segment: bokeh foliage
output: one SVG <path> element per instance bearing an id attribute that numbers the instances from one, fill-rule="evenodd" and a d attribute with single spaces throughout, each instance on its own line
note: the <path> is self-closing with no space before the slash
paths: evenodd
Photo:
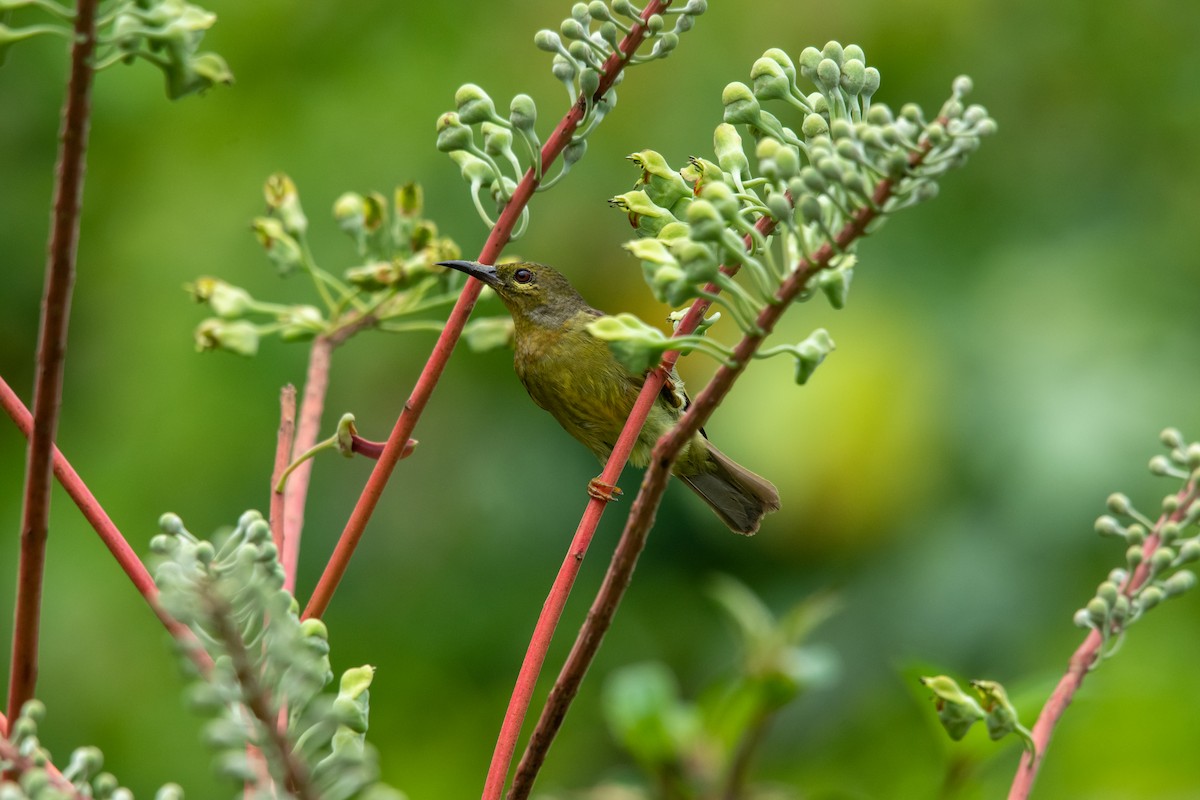
<path id="1" fill-rule="evenodd" d="M 673 492 L 595 672 L 597 679 L 632 661 L 660 660 L 674 667 L 686 696 L 733 667 L 733 641 L 697 577 L 728 571 L 782 610 L 816 589 L 835 586 L 844 608 L 814 636 L 840 654 L 842 682 L 784 711 L 759 763 L 765 776 L 808 788 L 814 796 L 932 797 L 950 776 L 971 775 L 964 797 L 996 796 L 1012 774 L 1019 747 L 966 749 L 943 741 L 915 675 L 947 673 L 1001 679 L 1023 713 L 1036 708 L 1080 637 L 1069 618 L 1112 565 L 1112 550 L 1090 527 L 1108 493 L 1157 496 L 1142 468 L 1163 425 L 1196 433 L 1197 260 L 1194 236 L 1200 163 L 1192 130 L 1200 105 L 1193 32 L 1200 27 L 1200 6 L 1165 2 L 1120 6 L 1083 0 L 820 4 L 715 2 L 671 59 L 636 70 L 621 87 L 621 103 L 549 203 L 534 201 L 532 225 L 514 252 L 561 267 L 598 308 L 662 317 L 621 245 L 631 234 L 623 217 L 603 205 L 637 178 L 623 156 L 650 146 L 676 163 L 707 148 L 725 83 L 744 79 L 763 49 L 855 40 L 886 76 L 883 100 L 937 106 L 952 75 L 965 71 L 1004 131 L 931 202 L 862 244 L 854 302 L 844 313 L 807 307 L 783 340 L 826 326 L 840 349 L 802 392 L 785 363 L 758 365 L 709 426 L 728 453 L 777 482 L 785 505 L 753 541 L 728 536 L 685 492 Z M 60 444 L 127 535 L 145 546 L 163 509 L 179 511 L 195 530 L 212 530 L 246 507 L 266 507 L 279 385 L 302 379 L 303 348 L 269 342 L 254 361 L 191 352 L 195 312 L 180 287 L 199 274 L 219 274 L 264 297 L 303 292 L 268 269 L 247 224 L 263 212 L 260 183 L 277 169 L 293 176 L 314 219 L 344 191 L 384 191 L 413 179 L 426 187 L 426 212 L 471 255 L 485 235 L 449 161 L 434 148 L 434 121 L 462 82 L 476 80 L 495 97 L 529 91 L 547 119 L 563 98 L 531 36 L 566 13 L 566 2 L 316 5 L 208 0 L 221 19 L 205 38 L 237 74 L 237 85 L 174 105 L 164 102 L 161 77 L 147 69 L 111 69 L 98 78 Z M 525 638 L 584 500 L 595 462 L 526 399 L 503 354 L 461 350 L 417 429 L 419 453 L 400 467 L 328 616 L 337 670 L 374 663 L 372 732 L 386 780 L 421 798 L 477 793 Z M 50 542 L 41 692 L 50 709 L 39 736 L 56 755 L 84 743 L 102 744 L 109 767 L 140 796 L 173 779 L 198 798 L 216 791 L 162 631 L 81 520 L 59 495 Z M 1179 797 L 1200 781 L 1190 755 L 1200 697 L 1190 690 L 1200 612 L 1191 597 L 1146 621 L 1123 654 L 1091 678 L 1057 735 L 1037 790 L 1048 797 Z M 0 74 L 0 244 L 6 266 L 0 298 L 0 372 L 21 393 L 29 392 L 56 125 L 66 62 L 62 43 L 48 40 L 15 47 Z M 433 340 L 421 335 L 358 339 L 337 353 L 327 420 L 353 410 L 361 432 L 383 438 Z M 540 782 L 547 790 L 612 777 L 622 760 L 598 715 L 602 681 L 587 683 Z M 327 458 L 316 466 L 299 585 L 307 593 L 366 476 L 368 464 Z M 18 530 L 23 443 L 11 426 L 0 427 L 0 530 Z M 336 254 L 345 246 L 334 224 L 313 227 L 313 250 Z M 0 597 L 11 597 L 16 535 L 0 550 Z M 580 590 L 593 588 L 606 559 L 598 551 L 584 568 Z M 609 512 L 597 546 L 611 540 L 620 515 Z M 580 602 L 568 608 L 565 630 L 582 618 Z M 0 642 L 10 638 L 8 613 L 0 614 Z"/>

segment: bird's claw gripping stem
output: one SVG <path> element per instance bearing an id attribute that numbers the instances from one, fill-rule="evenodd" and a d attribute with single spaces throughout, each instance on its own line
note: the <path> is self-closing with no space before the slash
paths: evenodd
<path id="1" fill-rule="evenodd" d="M 587 492 L 590 497 L 607 502 L 615 501 L 622 494 L 622 490 L 614 484 L 610 484 L 603 481 L 598 477 L 590 480 L 587 486 Z"/>

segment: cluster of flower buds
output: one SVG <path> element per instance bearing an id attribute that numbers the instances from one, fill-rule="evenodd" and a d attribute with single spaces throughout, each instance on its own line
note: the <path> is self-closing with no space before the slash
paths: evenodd
<path id="1" fill-rule="evenodd" d="M 617 103 L 616 86 L 624 74 L 619 72 L 608 90 L 599 92 L 606 65 L 616 54 L 620 67 L 665 57 L 678 45 L 680 35 L 693 27 L 696 17 L 707 9 L 707 0 L 690 0 L 685 5 L 650 14 L 643 22 L 643 12 L 627 0 L 576 2 L 557 32 L 545 28 L 535 35 L 535 46 L 553 54 L 552 72 L 566 87 L 570 104 L 582 100 L 586 111 L 562 154 L 560 170 L 548 179 L 542 173 L 541 142 L 536 131 L 537 108 L 528 94 L 517 94 L 510 103 L 507 117 L 498 113 L 495 103 L 479 85 L 465 84 L 455 92 L 455 110 L 443 113 L 437 122 L 437 148 L 451 156 L 471 190 L 472 199 L 482 220 L 490 227 L 495 224 L 494 214 L 508 202 L 525 172 L 532 171 L 540 192 L 555 185 L 586 152 L 588 136 Z M 623 53 L 618 45 L 637 23 L 645 33 L 637 53 Z M 525 207 L 511 238 L 520 238 L 528 224 L 528 211 Z M 667 30 L 667 16 L 674 16 L 673 28 Z M 485 205 L 485 198 L 491 201 L 492 212 Z"/>
<path id="2" fill-rule="evenodd" d="M 1031 733 L 1021 724 L 1016 710 L 1008 698 L 1003 685 L 993 681 L 977 680 L 970 681 L 974 696 L 963 690 L 954 679 L 946 676 L 921 677 L 921 683 L 932 692 L 939 719 L 949 736 L 956 741 L 961 740 L 975 723 L 981 720 L 985 722 L 989 738 L 996 741 L 1011 733 L 1017 735 L 1029 751 L 1035 749 Z"/>
<path id="3" fill-rule="evenodd" d="M 203 647 L 214 662 L 213 670 L 193 685 L 189 699 L 195 710 L 209 718 L 204 737 L 217 753 L 216 766 L 222 774 L 240 781 L 256 781 L 258 773 L 246 759 L 246 745 L 256 745 L 268 759 L 281 757 L 265 732 L 278 724 L 279 710 L 287 708 L 289 753 L 304 760 L 307 777 L 320 796 L 348 797 L 373 782 L 376 772 L 372 752 L 364 747 L 372 666 L 349 669 L 342 677 L 336 698 L 321 693 L 334 679 L 329 660 L 328 630 L 319 619 L 300 620 L 297 602 L 284 588 L 284 575 L 268 525 L 257 511 L 244 512 L 231 532 L 216 544 L 190 534 L 177 514 L 164 514 L 160 520 L 161 533 L 151 539 L 151 548 L 160 560 L 154 575 L 164 609 L 196 633 L 196 646 Z"/>
<path id="4" fill-rule="evenodd" d="M 302 208 L 295 183 L 283 173 L 270 176 L 263 187 L 268 213 L 253 220 L 251 227 L 279 274 L 305 273 L 311 278 L 324 309 L 308 304 L 286 305 L 256 300 L 248 291 L 215 277 L 200 277 L 187 287 L 197 302 L 207 304 L 215 316 L 201 322 L 195 333 L 196 347 L 202 351 L 220 349 L 248 356 L 255 355 L 262 337 L 277 333 L 284 341 L 305 341 L 322 334 L 332 335 L 345 326 L 369 327 L 392 332 L 440 329 L 442 323 L 428 318 L 428 311 L 454 303 L 461 275 L 436 265 L 462 255 L 454 241 L 439 235 L 435 224 L 423 216 L 423 193 L 416 183 L 398 187 L 390 200 L 378 193 L 345 193 L 334 202 L 333 218 L 355 243 L 358 261 L 339 278 L 316 265 L 307 241 L 308 220 Z M 469 340 L 474 347 L 495 346 L 500 340 L 495 323 L 479 321 L 468 327 Z"/>
<path id="5" fill-rule="evenodd" d="M 646 280 L 657 299 L 675 307 L 705 297 L 722 306 L 743 331 L 758 335 L 755 319 L 766 306 L 782 302 L 779 288 L 801 268 L 807 281 L 797 299 L 807 299 L 820 291 L 836 309 L 844 306 L 855 261 L 852 251 L 858 237 L 877 226 L 890 213 L 935 195 L 940 174 L 961 163 L 996 126 L 983 107 L 962 103 L 972 84 L 965 76 L 954 80 L 951 97 L 931 122 L 916 105 L 907 105 L 897 114 L 885 105 L 871 102 L 879 86 L 879 71 L 866 66 L 862 48 L 830 42 L 821 50 L 809 47 L 800 54 L 798 67 L 784 51 L 770 48 L 751 68 L 751 85 L 732 82 L 723 91 L 724 121 L 714 130 L 714 160 L 695 157 L 679 170 L 650 149 L 628 157 L 641 172 L 634 189 L 611 199 L 610 204 L 626 213 L 640 236 L 625 246 L 641 263 Z M 791 352 L 798 357 L 797 378 L 802 383 L 833 345 L 822 331 L 796 346 L 770 352 Z M 800 116 L 799 134 L 763 106 L 774 101 Z M 659 344 L 626 324 L 633 341 L 622 349 L 628 354 L 641 339 L 647 349 Z M 748 148 L 738 127 L 748 132 L 754 146 Z M 800 89 L 801 78 L 815 88 L 807 94 Z"/>
<path id="6" fill-rule="evenodd" d="M 1097 518 L 1095 530 L 1102 535 L 1122 539 L 1126 544 L 1126 567 L 1112 570 L 1104 582 L 1100 582 L 1094 597 L 1074 615 L 1075 623 L 1081 627 L 1098 631 L 1107 640 L 1122 633 L 1145 612 L 1167 599 L 1180 595 L 1197 584 L 1197 575 L 1183 566 L 1200 560 L 1200 503 L 1196 492 L 1200 481 L 1200 443 L 1187 443 L 1178 429 L 1168 428 L 1161 433 L 1161 440 L 1169 453 L 1151 458 L 1149 466 L 1151 473 L 1184 482 L 1182 488 L 1163 497 L 1159 519 L 1152 520 L 1133 506 L 1129 497 L 1121 493 L 1111 494 L 1107 502 L 1109 513 Z"/>
<path id="7" fill-rule="evenodd" d="M 38 727 L 46 715 L 45 705 L 35 699 L 24 704 L 18 717 L 12 721 L 7 737 L 0 738 L 0 797 L 6 800 L 59 800 L 66 797 L 86 797 L 98 800 L 132 800 L 133 795 L 127 788 L 121 787 L 117 778 L 111 773 L 102 770 L 104 759 L 102 752 L 97 747 L 80 747 L 72 752 L 68 765 L 61 770 L 61 776 L 49 773 L 49 754 L 41 745 L 38 735 Z M 156 800 L 183 800 L 183 791 L 174 783 L 161 787 L 155 795 Z"/>

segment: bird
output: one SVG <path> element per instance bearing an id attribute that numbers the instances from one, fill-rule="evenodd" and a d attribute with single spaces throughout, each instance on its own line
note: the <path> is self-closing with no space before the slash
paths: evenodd
<path id="1" fill-rule="evenodd" d="M 529 262 L 512 262 L 493 265 L 453 259 L 439 264 L 464 273 L 492 288 L 506 306 L 514 321 L 514 365 L 516 374 L 536 404 L 551 414 L 568 433 L 587 447 L 604 463 L 610 455 L 646 378 L 629 370 L 614 356 L 606 342 L 590 334 L 587 325 L 605 314 L 589 305 L 561 272 L 547 265 Z M 773 484 L 730 459 L 709 442 L 702 428 L 683 448 L 671 471 L 712 508 L 720 520 L 737 534 L 751 535 L 757 532 L 765 514 L 780 509 L 779 495 Z M 673 368 L 646 420 L 628 461 L 636 467 L 647 466 L 654 443 L 676 423 L 691 402 L 677 373 Z M 589 485 L 590 495 L 611 501 L 620 490 L 594 479 Z"/>

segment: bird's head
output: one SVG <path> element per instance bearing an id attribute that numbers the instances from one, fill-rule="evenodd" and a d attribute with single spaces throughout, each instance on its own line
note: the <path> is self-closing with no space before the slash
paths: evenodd
<path id="1" fill-rule="evenodd" d="M 582 310 L 590 309 L 588 304 L 561 273 L 549 266 L 528 262 L 505 263 L 494 266 L 468 261 L 446 261 L 439 264 L 465 273 L 492 287 L 505 304 L 514 318 L 542 324 L 558 323 L 573 316 Z"/>

